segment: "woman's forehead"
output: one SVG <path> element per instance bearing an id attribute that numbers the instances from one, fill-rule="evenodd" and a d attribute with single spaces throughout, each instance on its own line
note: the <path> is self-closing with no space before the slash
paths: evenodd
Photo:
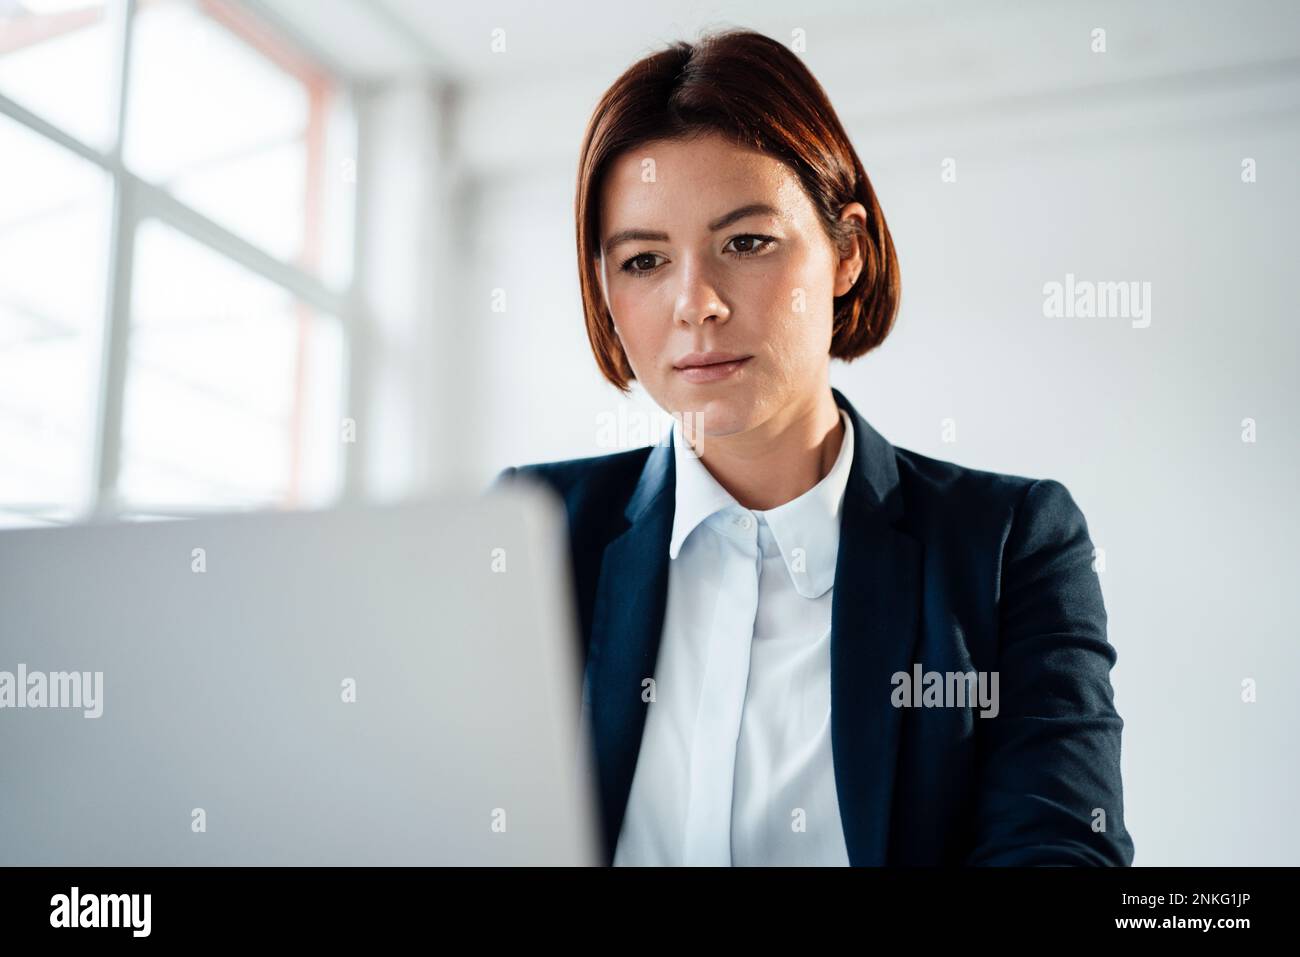
<path id="1" fill-rule="evenodd" d="M 775 208 L 777 217 L 794 218 L 806 202 L 795 175 L 776 158 L 732 147 L 714 152 L 683 149 L 675 146 L 663 151 L 652 148 L 629 151 L 613 164 L 601 188 L 601 233 L 624 229 L 655 228 L 657 220 L 707 224 L 743 205 L 762 204 Z"/>
<path id="2" fill-rule="evenodd" d="M 682 139 L 655 140 L 627 150 L 615 159 L 605 183 L 628 182 L 633 184 L 656 185 L 675 181 L 720 180 L 759 175 L 775 180 L 789 174 L 788 168 L 775 157 L 756 150 L 739 146 L 716 134 Z"/>

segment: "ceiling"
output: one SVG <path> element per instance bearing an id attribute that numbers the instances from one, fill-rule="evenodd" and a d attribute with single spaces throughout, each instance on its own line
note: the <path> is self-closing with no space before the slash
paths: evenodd
<path id="1" fill-rule="evenodd" d="M 1300 4 L 1287 0 L 1094 0 L 1085 6 L 1071 0 L 755 0 L 658 0 L 648 6 L 579 0 L 557 3 L 493 0 L 241 0 L 286 24 L 339 70 L 366 85 L 415 78 L 444 84 L 459 104 L 456 135 L 473 167 L 492 168 L 519 160 L 519 142 L 528 142 L 530 156 L 567 160 L 601 91 L 635 59 L 676 39 L 695 39 L 703 29 L 744 25 L 790 43 L 796 29 L 807 39 L 803 55 L 848 126 L 908 144 L 921 143 L 928 129 L 946 139 L 963 123 L 991 136 L 1015 135 L 1030 124 L 1069 126 L 1071 111 L 1150 101 L 1159 115 L 1165 101 L 1177 99 L 1185 116 L 1195 118 L 1209 99 L 1224 116 L 1256 104 L 1275 112 L 1300 107 Z M 1092 52 L 1093 30 L 1106 30 L 1106 52 Z M 504 38 L 504 51 L 492 51 L 493 35 Z"/>
<path id="2" fill-rule="evenodd" d="M 795 29 L 803 29 L 808 61 L 827 86 L 885 104 L 959 94 L 994 95 L 1225 68 L 1243 64 L 1300 59 L 1300 5 L 1286 0 L 1250 0 L 1233 4 L 1211 0 L 1097 0 L 1085 6 L 1068 0 L 950 0 L 802 0 L 796 5 L 786 0 L 659 0 L 650 6 L 576 0 L 559 3 L 493 0 L 470 3 L 436 0 L 254 0 L 289 22 L 339 65 L 359 78 L 374 80 L 427 72 L 456 84 L 481 85 L 592 75 L 608 81 L 637 57 L 672 40 L 693 38 L 706 27 L 747 26 L 788 41 Z M 1107 53 L 1098 56 L 1090 51 L 1091 31 L 1098 26 L 1107 30 Z M 493 30 L 503 30 L 505 51 L 492 52 Z"/>

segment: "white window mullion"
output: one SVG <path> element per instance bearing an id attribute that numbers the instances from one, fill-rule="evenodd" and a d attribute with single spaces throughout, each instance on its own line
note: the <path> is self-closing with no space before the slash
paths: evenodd
<path id="1" fill-rule="evenodd" d="M 119 172 L 115 174 L 104 330 L 100 351 L 100 376 L 96 401 L 97 410 L 93 461 L 94 483 L 90 511 L 95 517 L 111 517 L 116 514 L 115 492 L 121 457 L 121 435 L 131 303 L 131 287 L 136 221 L 130 178 Z"/>
<path id="2" fill-rule="evenodd" d="M 95 399 L 96 411 L 92 470 L 88 510 L 93 516 L 110 517 L 116 513 L 115 492 L 121 456 L 121 431 L 125 381 L 128 327 L 131 313 L 130 299 L 135 225 L 134 194 L 122 163 L 130 68 L 132 21 L 135 11 L 135 0 L 110 0 L 116 53 L 113 83 L 114 134 L 108 156 L 109 168 L 113 178 L 113 196 L 106 281 L 105 311 L 100 349 L 100 371 Z"/>

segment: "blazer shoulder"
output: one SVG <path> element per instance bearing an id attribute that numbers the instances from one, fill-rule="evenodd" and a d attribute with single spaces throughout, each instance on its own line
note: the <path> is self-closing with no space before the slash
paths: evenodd
<path id="1" fill-rule="evenodd" d="M 897 465 L 901 482 L 909 486 L 912 491 L 950 498 L 1015 501 L 1041 478 L 975 468 L 921 454 L 905 448 L 895 447 Z"/>
<path id="2" fill-rule="evenodd" d="M 1004 594 L 1013 605 L 1028 593 L 1035 593 L 1037 601 L 1052 603 L 1067 595 L 1086 603 L 1087 613 L 1104 628 L 1105 616 L 1098 577 L 1092 567 L 1095 551 L 1089 523 L 1065 484 L 1057 480 L 971 468 L 900 449 L 897 457 L 900 491 L 906 504 L 906 531 L 932 548 L 941 567 L 967 587 L 985 589 L 1001 604 Z"/>
<path id="3" fill-rule="evenodd" d="M 972 530 L 983 527 L 1005 536 L 1014 520 L 1042 516 L 1070 522 L 1084 520 L 1070 492 L 1063 483 L 1055 479 L 974 468 L 895 447 L 901 489 L 915 522 L 938 535 L 955 530 Z"/>
<path id="4" fill-rule="evenodd" d="M 567 502 L 599 496 L 605 499 L 621 494 L 624 501 L 630 496 L 641 474 L 648 456 L 655 446 L 646 446 L 635 449 L 600 455 L 540 462 L 507 467 L 498 474 L 492 484 L 494 488 L 504 481 L 519 478 L 539 481 L 550 487 Z"/>

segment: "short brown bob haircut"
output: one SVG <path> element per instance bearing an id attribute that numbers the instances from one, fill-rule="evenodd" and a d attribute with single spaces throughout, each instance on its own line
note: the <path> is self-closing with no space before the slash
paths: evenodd
<path id="1" fill-rule="evenodd" d="M 581 148 L 575 206 L 580 285 L 588 337 L 603 376 L 626 394 L 635 377 L 604 302 L 599 281 L 600 245 L 600 191 L 605 172 L 616 157 L 652 140 L 681 139 L 712 132 L 730 137 L 738 146 L 764 152 L 784 162 L 796 174 L 841 256 L 847 253 L 860 230 L 854 221 L 840 221 L 839 212 L 848 202 L 859 201 L 866 211 L 864 266 L 851 290 L 835 299 L 831 356 L 850 361 L 880 345 L 892 328 L 900 297 L 899 271 L 892 239 L 868 177 L 823 89 L 799 57 L 778 41 L 751 30 L 732 30 L 703 36 L 697 44 L 680 41 L 631 65 L 602 96 L 589 121 Z"/>

